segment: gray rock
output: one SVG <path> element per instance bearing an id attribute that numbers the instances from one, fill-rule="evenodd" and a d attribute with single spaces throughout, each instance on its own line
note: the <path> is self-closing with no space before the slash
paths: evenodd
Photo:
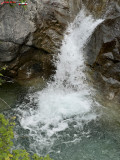
<path id="1" fill-rule="evenodd" d="M 12 60 L 17 57 L 17 54 L 19 49 L 19 45 L 17 44 L 11 43 L 13 42 L 8 42 L 0 41 L 0 61 L 2 62 L 6 62 L 7 61 L 8 62 Z"/>
<path id="2" fill-rule="evenodd" d="M 7 74 L 11 76 L 13 72 L 18 73 L 12 75 L 21 75 L 17 72 L 19 72 L 19 68 L 21 68 L 27 63 L 30 67 L 29 63 L 24 61 L 22 57 L 26 54 L 28 57 L 30 64 L 32 59 L 31 54 L 31 50 L 37 54 L 42 52 L 43 55 L 43 51 L 46 57 L 49 57 L 45 54 L 56 54 L 61 44 L 61 42 L 63 38 L 63 34 L 67 26 L 68 22 L 72 21 L 78 12 L 80 8 L 81 2 L 80 4 L 80 0 L 75 1 L 73 0 L 50 0 L 52 1 L 46 0 L 30 0 L 28 3 L 27 9 L 25 11 L 22 7 L 18 5 L 14 8 L 12 8 L 7 4 L 0 6 L 0 42 L 1 40 L 0 47 L 0 62 L 4 62 L 5 64 L 7 61 L 8 69 Z M 51 63 L 50 58 L 47 59 L 50 61 L 48 64 Z M 41 62 L 42 64 L 42 59 Z"/>
<path id="3" fill-rule="evenodd" d="M 112 68 L 112 65 L 120 60 L 119 50 L 120 24 L 120 0 L 114 0 L 114 2 L 111 0 L 64 0 L 28 0 L 28 6 L 25 11 L 21 6 L 16 6 L 14 9 L 7 5 L 0 6 L 0 42 L 0 62 L 7 63 L 8 67 L 8 71 L 12 70 L 12 74 L 15 70 L 15 76 L 19 75 L 20 68 L 24 68 L 24 72 L 28 70 L 31 63 L 34 65 L 32 60 L 34 59 L 32 53 L 37 56 L 39 56 L 39 62 L 42 67 L 41 71 L 42 71 L 44 64 L 42 57 L 46 57 L 46 63 L 48 57 L 49 64 L 51 65 L 52 54 L 58 53 L 63 37 L 64 32 L 69 22 L 71 22 L 75 17 L 80 10 L 83 3 L 90 12 L 96 17 L 103 17 L 107 19 L 99 26 L 97 28 L 95 32 L 92 36 L 85 50 L 87 54 L 89 64 L 96 66 L 96 64 L 100 65 L 100 72 L 105 74 L 108 69 Z M 50 72 L 50 70 L 46 68 L 50 66 L 45 65 L 46 71 Z M 52 69 L 55 67 L 49 67 Z M 36 60 L 34 62 L 36 65 Z"/>
<path id="4" fill-rule="evenodd" d="M 98 56 L 102 53 L 100 52 L 104 52 L 104 54 L 108 52 L 112 52 L 112 54 L 115 55 L 113 52 L 115 52 L 117 49 L 118 56 L 119 54 L 119 46 L 120 30 L 120 17 L 119 17 L 112 19 L 108 19 L 106 20 L 101 24 L 97 27 L 95 31 L 91 37 L 91 38 L 85 50 L 87 54 L 88 60 L 88 61 L 91 65 L 95 63 L 98 58 Z M 102 51 L 103 50 L 105 51 Z M 116 56 L 115 57 L 116 59 Z"/>
<path id="5" fill-rule="evenodd" d="M 103 56 L 109 59 L 114 60 L 114 56 L 113 56 L 112 52 L 107 52 L 109 53 L 105 53 Z"/>

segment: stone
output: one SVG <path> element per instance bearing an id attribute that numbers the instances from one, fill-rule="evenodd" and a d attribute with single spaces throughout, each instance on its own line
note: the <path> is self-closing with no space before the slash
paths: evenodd
<path id="1" fill-rule="evenodd" d="M 98 71 L 103 75 L 110 78 L 110 77 L 114 79 L 119 81 L 120 79 L 120 71 L 119 67 L 120 59 L 120 17 L 116 17 L 118 18 L 108 19 L 106 20 L 101 24 L 97 27 L 90 40 L 85 50 L 86 50 L 87 57 L 88 63 L 94 67 L 94 69 Z"/>
<path id="2" fill-rule="evenodd" d="M 116 72 L 120 60 L 120 1 L 118 0 L 83 0 L 85 1 L 77 0 L 30 0 L 26 10 L 19 6 L 12 8 L 8 5 L 0 6 L 0 56 L 0 65 L 7 64 L 8 68 L 7 69 L 6 74 L 10 75 L 14 78 L 22 78 L 27 77 L 27 70 L 32 70 L 30 76 L 36 75 L 36 71 L 33 66 L 40 66 L 39 75 L 47 77 L 54 73 L 55 68 L 52 63 L 52 59 L 54 54 L 58 54 L 61 43 L 64 36 L 64 32 L 67 26 L 75 17 L 82 7 L 82 2 L 88 11 L 88 14 L 92 14 L 96 18 L 105 18 L 104 22 L 98 26 L 93 34 L 90 39 L 87 46 L 86 45 L 85 51 L 87 58 L 88 64 L 94 67 L 95 70 L 104 75 L 108 77 L 108 72 L 111 78 L 116 78 L 116 80 L 119 80 L 119 76 L 114 76 L 114 72 Z M 10 74 L 14 72 L 16 74 Z"/>
<path id="3" fill-rule="evenodd" d="M 106 54 L 102 55 L 108 59 L 114 60 L 114 56 L 113 56 L 112 52 L 107 52 L 109 53 L 104 53 Z"/>
<path id="4" fill-rule="evenodd" d="M 8 42 L 0 41 L 0 61 L 3 62 L 8 62 L 12 60 L 17 57 L 17 56 L 19 49 L 19 45 L 15 44 L 11 42 Z"/>
<path id="5" fill-rule="evenodd" d="M 48 61 L 45 66 L 44 62 L 39 58 L 39 62 L 42 67 L 44 63 L 45 72 L 47 77 L 50 72 L 50 67 L 52 59 L 52 54 L 57 54 L 61 45 L 61 42 L 63 38 L 63 34 L 69 22 L 73 20 L 76 15 L 79 11 L 81 3 L 80 0 L 76 1 L 72 0 L 44 0 L 38 1 L 40 0 L 30 0 L 25 10 L 21 7 L 17 5 L 15 8 L 12 8 L 8 5 L 4 5 L 0 6 L 0 42 L 0 65 L 7 64 L 8 68 L 7 69 L 6 74 L 17 78 L 17 75 L 20 79 L 20 68 L 24 68 L 23 70 L 27 72 L 27 69 L 25 69 L 25 65 L 31 63 L 33 57 L 31 53 L 38 55 L 42 52 L 42 57 L 44 53 L 44 61 Z M 11 74 L 11 70 L 15 72 L 16 74 Z M 47 75 L 46 71 L 49 72 Z M 28 65 L 28 69 L 29 67 L 31 65 Z M 48 56 L 49 53 L 51 56 Z M 47 57 L 51 57 L 51 59 L 49 58 Z"/>

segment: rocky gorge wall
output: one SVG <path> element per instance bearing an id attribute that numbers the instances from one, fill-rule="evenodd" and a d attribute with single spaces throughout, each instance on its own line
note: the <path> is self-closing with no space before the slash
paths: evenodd
<path id="1" fill-rule="evenodd" d="M 73 0 L 64 1 L 58 0 L 28 0 L 28 6 L 26 10 L 19 6 L 12 8 L 8 5 L 4 4 L 5 5 L 0 6 L 0 56 L 0 63 L 7 64 L 8 68 L 6 74 L 11 77 L 26 78 L 34 73 L 37 72 L 36 74 L 40 73 L 43 74 L 43 68 L 47 78 L 51 73 L 53 67 L 51 63 L 52 55 L 53 54 L 57 53 L 62 41 L 64 32 L 68 23 L 73 19 L 78 12 L 80 7 L 79 1 L 74 2 Z M 30 72 L 29 76 L 27 76 L 27 72 Z M 33 69 L 37 66 L 37 70 Z"/>
<path id="2" fill-rule="evenodd" d="M 119 96 L 120 94 L 120 1 L 109 1 L 107 7 L 109 8 L 104 10 L 106 10 L 106 14 L 103 14 L 103 18 L 104 16 L 105 18 L 104 22 L 97 27 L 90 40 L 86 48 L 85 48 L 87 56 L 87 62 L 91 67 L 94 71 L 94 79 L 98 79 L 98 83 L 97 85 L 99 89 L 102 93 L 104 98 L 104 93 L 110 102 L 110 100 L 117 99 L 118 102 L 120 102 Z"/>
<path id="3" fill-rule="evenodd" d="M 24 79 L 33 77 L 38 75 L 43 76 L 47 79 L 54 71 L 54 67 L 52 61 L 52 57 L 58 53 L 63 37 L 64 32 L 69 22 L 71 22 L 75 17 L 80 10 L 83 4 L 92 15 L 96 18 L 103 18 L 106 20 L 97 27 L 88 44 L 85 49 L 87 58 L 87 62 L 98 74 L 101 80 L 113 87 L 117 86 L 117 90 L 120 86 L 120 1 L 118 0 L 66 0 L 28 0 L 28 6 L 26 10 L 19 6 L 12 8 L 8 5 L 4 4 L 3 6 L 0 6 L 0 59 L 1 66 L 5 64 L 8 66 L 6 73 L 8 76 L 19 79 Z"/>

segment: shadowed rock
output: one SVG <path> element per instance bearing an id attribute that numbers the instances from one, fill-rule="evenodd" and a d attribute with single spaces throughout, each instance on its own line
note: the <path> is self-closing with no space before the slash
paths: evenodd
<path id="1" fill-rule="evenodd" d="M 98 26 L 91 38 L 90 41 L 85 49 L 88 57 L 87 61 L 91 65 L 104 76 L 114 78 L 119 81 L 119 74 L 120 46 L 119 42 L 120 36 L 120 0 L 75 0 L 40 0 L 30 0 L 26 10 L 19 6 L 12 8 L 8 5 L 4 4 L 5 5 L 0 6 L 0 44 L 0 59 L 1 65 L 7 64 L 8 68 L 6 74 L 12 77 L 16 77 L 22 79 L 32 77 L 37 74 L 41 76 L 49 77 L 51 73 L 54 73 L 54 67 L 52 61 L 53 55 L 58 53 L 60 48 L 63 35 L 68 23 L 72 21 L 80 10 L 83 2 L 84 5 L 96 18 L 101 17 L 106 19 L 102 24 Z M 37 66 L 37 70 L 32 66 Z M 34 58 L 38 56 L 40 58 Z"/>

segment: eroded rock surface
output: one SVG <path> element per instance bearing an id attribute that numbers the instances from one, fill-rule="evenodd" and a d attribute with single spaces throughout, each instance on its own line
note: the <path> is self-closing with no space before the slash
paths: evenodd
<path id="1" fill-rule="evenodd" d="M 28 2 L 28 6 L 26 10 L 19 6 L 12 8 L 8 5 L 4 4 L 3 6 L 0 6 L 0 56 L 0 61 L 1 65 L 7 64 L 8 66 L 6 73 L 8 76 L 17 78 L 22 79 L 30 78 L 37 75 L 48 77 L 53 73 L 54 67 L 52 61 L 52 55 L 57 54 L 62 41 L 64 32 L 69 22 L 71 22 L 75 17 L 80 10 L 83 4 L 88 10 L 96 18 L 105 18 L 106 20 L 101 24 L 97 28 L 91 38 L 90 41 L 85 49 L 88 57 L 87 61 L 97 72 L 101 74 L 102 80 L 112 84 L 119 83 L 120 79 L 120 0 L 56 0 L 31 0 Z"/>
<path id="2" fill-rule="evenodd" d="M 120 1 L 118 0 L 84 0 L 82 1 L 87 9 L 97 18 L 102 18 L 100 17 L 104 18 L 115 17 L 119 15 L 120 5 Z"/>
<path id="3" fill-rule="evenodd" d="M 26 63 L 30 66 L 32 60 L 35 64 L 39 62 L 41 66 L 45 66 L 46 62 L 47 61 L 51 62 L 50 58 L 47 60 L 43 60 L 43 54 L 47 57 L 52 57 L 51 55 L 57 53 L 62 41 L 64 32 L 68 23 L 74 19 L 79 10 L 80 5 L 80 1 L 68 0 L 39 0 L 29 0 L 27 9 L 25 11 L 21 6 L 17 6 L 14 8 L 12 8 L 7 4 L 0 6 L 0 58 L 0 62 L 8 65 L 7 75 L 14 77 L 24 78 L 27 76 L 22 76 L 21 72 L 21 68 L 24 68 L 24 73 L 31 68 L 31 67 L 24 67 Z M 28 57 L 29 61 L 23 61 L 25 54 Z M 35 61 L 33 57 L 35 53 L 39 58 Z M 46 67 L 51 73 L 51 67 L 47 67 L 48 65 Z M 43 69 L 41 67 L 41 72 Z M 33 52 L 31 55 L 31 51 Z"/>
<path id="4" fill-rule="evenodd" d="M 100 86 L 99 90 L 102 90 L 102 94 L 106 89 L 106 93 L 110 93 L 113 95 L 111 99 L 110 97 L 111 96 L 105 96 L 112 100 L 116 97 L 119 102 L 120 102 L 119 96 L 120 94 L 120 15 L 113 18 L 111 18 L 106 20 L 101 24 L 97 27 L 88 44 L 86 48 L 87 58 L 87 60 L 89 64 L 93 68 L 94 72 L 98 72 L 94 74 L 94 79 L 97 79 L 98 77 L 98 85 Z"/>

